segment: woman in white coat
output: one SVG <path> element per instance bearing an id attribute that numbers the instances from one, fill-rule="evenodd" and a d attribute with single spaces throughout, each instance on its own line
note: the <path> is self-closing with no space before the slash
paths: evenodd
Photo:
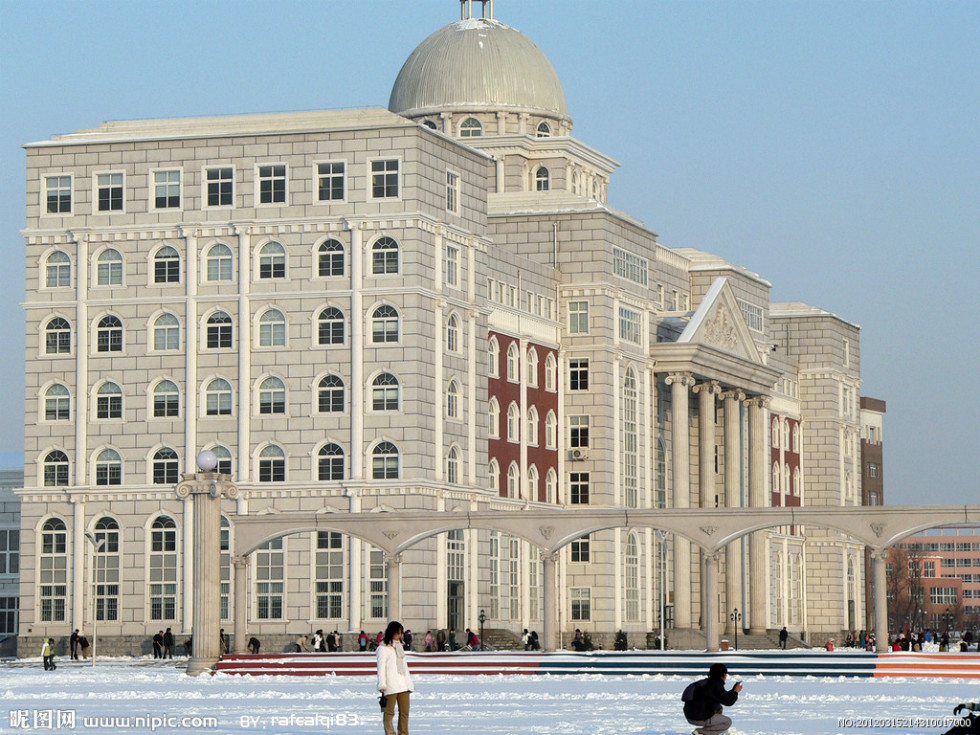
<path id="1" fill-rule="evenodd" d="M 414 685 L 405 660 L 405 654 L 401 640 L 403 635 L 403 626 L 394 620 L 387 625 L 382 644 L 377 647 L 378 690 L 387 697 L 387 703 L 384 710 L 383 723 L 386 735 L 408 735 L 409 701 L 410 693 L 414 691 Z M 399 714 L 397 734 L 393 726 L 394 710 L 397 701 Z"/>

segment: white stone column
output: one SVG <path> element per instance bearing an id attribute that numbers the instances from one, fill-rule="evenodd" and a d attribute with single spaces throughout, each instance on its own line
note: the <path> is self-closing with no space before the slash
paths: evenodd
<path id="1" fill-rule="evenodd" d="M 196 469 L 195 461 L 198 449 L 197 430 L 198 396 L 198 322 L 197 314 L 198 266 L 197 236 L 191 232 L 183 232 L 185 241 L 186 281 L 185 287 L 186 295 L 184 341 L 185 363 L 184 398 L 184 472 L 193 473 Z"/>
<path id="2" fill-rule="evenodd" d="M 665 380 L 672 390 L 672 424 L 673 508 L 690 508 L 690 458 L 688 414 L 689 406 L 689 390 L 694 384 L 693 376 L 689 373 L 671 373 Z M 692 623 L 691 590 L 691 550 L 689 541 L 675 534 L 674 539 L 674 626 L 679 629 L 690 628 Z"/>
<path id="3" fill-rule="evenodd" d="M 703 615 L 705 623 L 704 627 L 706 638 L 706 651 L 714 651 L 718 649 L 719 635 L 718 636 L 719 626 L 718 613 L 716 601 L 718 597 L 718 566 L 719 554 L 716 552 L 702 553 L 704 564 L 704 576 L 705 580 L 704 591 L 705 596 L 702 605 Z"/>
<path id="4" fill-rule="evenodd" d="M 361 566 L 363 542 L 354 536 L 348 536 L 349 553 L 348 564 L 348 610 L 349 628 L 355 635 L 359 633 L 361 626 L 362 594 L 363 578 Z M 360 491 L 355 489 L 348 489 L 350 513 L 358 513 L 362 510 Z"/>
<path id="5" fill-rule="evenodd" d="M 72 495 L 68 496 L 73 506 L 72 541 L 72 629 L 84 630 L 85 588 L 85 512 L 84 500 L 81 496 Z"/>
<path id="6" fill-rule="evenodd" d="M 741 404 L 745 397 L 744 392 L 732 390 L 721 394 L 724 401 L 724 454 L 725 463 L 724 482 L 726 507 L 732 508 L 741 507 L 741 483 L 742 479 L 741 462 Z M 726 636 L 734 634 L 735 624 L 729 613 L 734 607 L 742 607 L 742 539 L 736 539 L 725 548 L 726 573 L 726 602 L 727 608 L 724 615 Z"/>
<path id="7" fill-rule="evenodd" d="M 233 556 L 232 560 L 234 579 L 234 652 L 238 654 L 247 653 L 248 636 L 247 631 L 248 609 L 248 595 L 247 580 L 248 558 L 243 556 Z"/>
<path id="8" fill-rule="evenodd" d="M 400 620 L 401 612 L 401 571 L 402 555 L 385 552 L 387 579 L 388 611 L 388 616 L 389 620 Z"/>
<path id="9" fill-rule="evenodd" d="M 556 587 L 556 574 L 557 552 L 542 552 L 541 556 L 542 566 L 543 600 L 543 635 L 542 648 L 546 651 L 556 651 L 556 631 L 558 623 Z"/>
<path id="10" fill-rule="evenodd" d="M 767 412 L 768 398 L 759 396 L 746 401 L 749 408 L 749 507 L 762 508 L 770 505 L 766 497 L 767 479 L 769 475 L 766 437 L 768 425 Z M 763 530 L 751 533 L 750 544 L 750 577 L 749 630 L 750 634 L 765 634 L 767 624 L 768 592 L 768 568 L 766 548 L 768 532 Z"/>
<path id="11" fill-rule="evenodd" d="M 350 477 L 355 480 L 363 479 L 365 474 L 364 447 L 364 414 L 366 410 L 364 396 L 364 321 L 362 288 L 364 249 L 361 227 L 360 223 L 346 222 L 351 238 L 350 282 L 351 286 L 351 310 L 349 322 L 350 332 L 351 360 L 350 410 L 351 418 Z"/>
<path id="12" fill-rule="evenodd" d="M 886 573 L 887 557 L 887 549 L 872 550 L 873 573 L 874 579 L 874 608 L 876 647 L 878 653 L 887 652 L 889 640 L 887 605 L 887 577 Z"/>
<path id="13" fill-rule="evenodd" d="M 250 232 L 246 227 L 238 232 L 239 285 L 238 334 L 238 397 L 239 401 L 238 430 L 238 481 L 243 483 L 251 480 L 251 448 L 250 435 L 252 387 L 251 382 L 251 312 L 249 291 L 251 280 L 250 251 L 251 243 Z"/>
<path id="14" fill-rule="evenodd" d="M 76 350 L 75 403 L 74 407 L 75 449 L 74 476 L 76 485 L 94 484 L 94 478 L 89 478 L 90 465 L 87 444 L 89 397 L 88 358 L 90 329 L 87 303 L 88 281 L 89 245 L 87 234 L 76 239 L 76 305 L 75 344 Z M 76 622 L 81 623 L 80 616 Z"/>
<path id="15" fill-rule="evenodd" d="M 715 443 L 715 397 L 720 391 L 720 386 L 715 380 L 695 385 L 693 391 L 698 395 L 699 435 L 699 505 L 703 508 L 713 508 L 715 504 L 714 459 Z M 702 630 L 708 631 L 708 608 L 704 598 L 708 595 L 707 579 L 703 577 L 701 587 L 702 600 L 701 605 Z M 713 610 L 716 616 L 719 611 Z"/>
<path id="16" fill-rule="evenodd" d="M 181 577 L 179 586 L 181 603 L 181 625 L 184 632 L 191 632 L 194 598 L 194 591 L 193 587 L 194 569 L 193 561 L 195 553 L 194 549 L 195 539 L 193 534 L 195 513 L 195 506 L 190 498 L 184 497 L 183 501 L 182 518 Z M 218 531 L 220 535 L 220 526 Z"/>

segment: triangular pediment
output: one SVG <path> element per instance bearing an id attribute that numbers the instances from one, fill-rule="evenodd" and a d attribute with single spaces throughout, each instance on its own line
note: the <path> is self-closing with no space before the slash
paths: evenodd
<path id="1" fill-rule="evenodd" d="M 700 344 L 729 353 L 758 364 L 762 364 L 761 356 L 744 318 L 740 307 L 727 278 L 719 277 L 712 284 L 701 303 L 678 339 L 678 343 Z"/>

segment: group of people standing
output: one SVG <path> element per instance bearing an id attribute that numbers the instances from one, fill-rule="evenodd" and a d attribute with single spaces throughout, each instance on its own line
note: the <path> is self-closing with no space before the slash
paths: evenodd
<path id="1" fill-rule="evenodd" d="M 83 658 L 87 659 L 90 646 L 89 640 L 79 629 L 75 629 L 72 633 L 69 640 L 70 646 L 70 656 L 71 660 L 79 660 L 79 654 Z M 53 647 L 53 638 L 52 645 Z"/>
<path id="2" fill-rule="evenodd" d="M 325 635 L 322 629 L 318 629 L 312 636 L 304 635 L 299 636 L 296 641 L 297 652 L 334 652 L 341 651 L 343 647 L 342 639 L 342 635 L 336 630 Z"/>
<path id="3" fill-rule="evenodd" d="M 155 659 L 172 659 L 175 645 L 175 639 L 171 628 L 167 627 L 166 631 L 160 631 L 152 637 L 153 653 Z"/>

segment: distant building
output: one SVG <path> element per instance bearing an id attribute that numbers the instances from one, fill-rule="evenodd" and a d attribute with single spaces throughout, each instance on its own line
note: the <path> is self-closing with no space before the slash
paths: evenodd
<path id="1" fill-rule="evenodd" d="M 20 510 L 21 502 L 13 490 L 23 486 L 24 478 L 23 470 L 9 470 L 0 470 L 0 656 L 7 656 L 16 654 L 16 637 L 18 633 L 18 619 L 20 584 Z"/>
<path id="2" fill-rule="evenodd" d="M 862 505 L 873 506 L 884 504 L 883 430 L 883 421 L 886 408 L 886 401 L 862 396 L 860 400 L 861 478 Z M 865 549 L 865 599 L 872 600 L 872 563 L 870 552 Z M 868 605 L 864 625 L 864 629 L 869 630 L 874 629 L 873 610 Z"/>

